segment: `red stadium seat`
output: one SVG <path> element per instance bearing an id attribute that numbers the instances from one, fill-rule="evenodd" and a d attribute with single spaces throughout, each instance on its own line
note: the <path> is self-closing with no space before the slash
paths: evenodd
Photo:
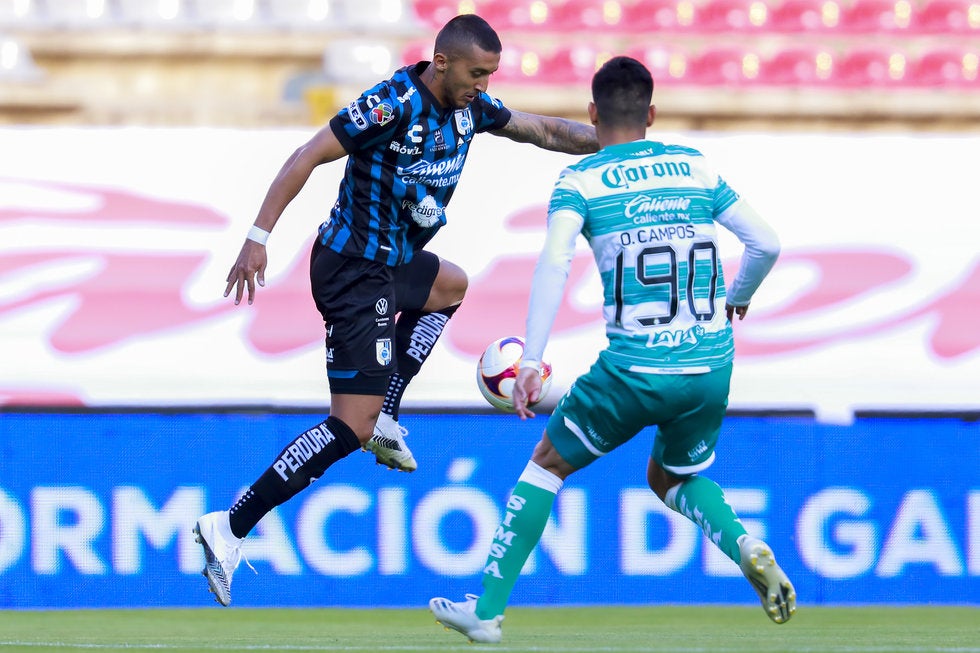
<path id="1" fill-rule="evenodd" d="M 980 47 L 964 48 L 960 49 L 946 46 L 941 46 L 933 50 L 926 51 L 910 63 L 908 73 L 909 83 L 916 86 L 933 87 L 959 87 L 980 90 Z"/>
<path id="2" fill-rule="evenodd" d="M 853 4 L 842 7 L 840 18 L 839 32 L 868 34 L 904 32 L 908 30 L 911 24 L 914 7 L 910 0 L 854 0 Z"/>
<path id="3" fill-rule="evenodd" d="M 740 33 L 758 31 L 762 31 L 767 28 L 768 8 L 764 0 L 707 0 L 697 7 L 693 19 L 693 28 L 700 32 L 725 32 Z"/>
<path id="4" fill-rule="evenodd" d="M 757 83 L 760 70 L 760 57 L 754 50 L 727 45 L 709 46 L 689 59 L 685 76 L 685 81 L 693 84 L 709 86 L 742 86 Z"/>
<path id="5" fill-rule="evenodd" d="M 842 86 L 853 88 L 886 87 L 902 86 L 906 84 L 907 66 L 907 55 L 899 49 L 894 48 L 867 46 L 859 46 L 843 53 L 838 59 L 838 64 L 835 68 L 834 82 Z"/>
<path id="6" fill-rule="evenodd" d="M 477 8 L 479 3 L 474 0 L 412 0 L 412 4 L 416 17 L 426 26 L 437 29 L 441 27 L 452 18 L 462 13 L 478 13 Z"/>
<path id="7" fill-rule="evenodd" d="M 688 52 L 679 48 L 670 46 L 654 45 L 645 45 L 629 49 L 626 54 L 645 64 L 650 71 L 657 87 L 664 85 L 682 84 L 686 81 L 688 62 Z"/>
<path id="8" fill-rule="evenodd" d="M 778 33 L 817 32 L 833 32 L 839 27 L 841 8 L 839 3 L 834 0 L 785 0 L 769 8 L 768 26 L 771 31 Z"/>
<path id="9" fill-rule="evenodd" d="M 491 87 L 496 83 L 519 84 L 542 84 L 545 73 L 542 65 L 545 57 L 541 49 L 525 44 L 508 42 L 502 51 L 498 70 L 492 75 L 490 83 Z"/>
<path id="10" fill-rule="evenodd" d="M 926 0 L 914 14 L 912 20 L 912 27 L 917 33 L 932 34 L 973 34 L 980 35 L 980 0 Z"/>
<path id="11" fill-rule="evenodd" d="M 624 31 L 646 34 L 665 33 L 682 33 L 695 31 L 696 4 L 690 0 L 642 0 L 634 3 L 627 3 L 622 5 L 623 18 L 621 24 Z"/>
<path id="12" fill-rule="evenodd" d="M 584 43 L 574 45 L 566 45 L 557 47 L 554 51 L 542 58 L 540 81 L 546 83 L 569 84 L 590 84 L 595 71 L 606 61 L 613 56 L 612 52 Z"/>
<path id="13" fill-rule="evenodd" d="M 416 63 L 420 61 L 431 61 L 433 52 L 433 44 L 431 38 L 423 41 L 415 41 L 407 43 L 403 46 L 400 55 L 402 66 Z"/>
<path id="14" fill-rule="evenodd" d="M 614 32 L 624 30 L 624 10 L 623 3 L 616 0 L 566 0 L 548 3 L 550 13 L 549 20 L 550 27 L 560 32 L 583 31 L 591 31 Z"/>
<path id="15" fill-rule="evenodd" d="M 806 87 L 819 87 L 831 84 L 834 80 L 834 54 L 830 49 L 819 46 L 807 46 L 803 45 L 786 47 L 763 59 L 760 65 L 759 83 L 764 85 Z"/>
<path id="16" fill-rule="evenodd" d="M 552 29 L 550 3 L 539 0 L 485 0 L 478 3 L 476 12 L 485 19 L 498 31 L 515 30 L 527 30 L 543 28 Z"/>

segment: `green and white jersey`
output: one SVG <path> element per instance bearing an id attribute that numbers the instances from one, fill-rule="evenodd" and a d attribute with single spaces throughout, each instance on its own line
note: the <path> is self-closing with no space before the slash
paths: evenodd
<path id="1" fill-rule="evenodd" d="M 604 288 L 603 311 L 609 343 L 608 354 L 618 366 L 649 373 L 701 373 L 730 364 L 734 355 L 732 329 L 725 312 L 726 288 L 718 245 L 716 223 L 721 222 L 747 244 L 738 279 L 741 297 L 733 305 L 746 305 L 778 254 L 778 241 L 772 231 L 706 162 L 702 153 L 687 147 L 643 140 L 608 146 L 564 170 L 554 188 L 549 207 L 549 236 L 532 283 L 532 300 L 528 318 L 527 357 L 533 360 L 541 354 L 557 309 L 553 296 L 556 286 L 561 295 L 577 232 L 583 234 L 592 248 Z"/>

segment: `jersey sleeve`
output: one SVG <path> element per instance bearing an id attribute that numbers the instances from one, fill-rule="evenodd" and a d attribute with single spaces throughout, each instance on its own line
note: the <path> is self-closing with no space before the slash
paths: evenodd
<path id="1" fill-rule="evenodd" d="M 717 176 L 717 182 L 714 190 L 713 203 L 713 212 L 716 217 L 723 213 L 739 199 L 739 195 L 729 186 L 721 176 Z"/>
<path id="2" fill-rule="evenodd" d="M 386 83 L 382 83 L 365 92 L 342 109 L 331 119 L 329 124 L 334 134 L 348 153 L 370 147 L 385 140 L 391 140 L 404 111 L 404 104 L 396 101 L 391 97 L 390 86 Z"/>
<path id="3" fill-rule="evenodd" d="M 584 217 L 587 213 L 587 204 L 583 194 L 580 189 L 574 182 L 574 177 L 567 168 L 560 175 L 553 189 L 548 208 L 548 216 L 564 211 L 569 211 Z"/>
<path id="4" fill-rule="evenodd" d="M 542 361 L 551 329 L 560 307 L 572 260 L 574 256 L 576 240 L 583 228 L 585 217 L 585 202 L 562 203 L 561 198 L 556 199 L 556 194 L 571 197 L 577 194 L 573 185 L 567 182 L 563 173 L 554 189 L 549 207 L 548 226 L 544 245 L 533 274 L 526 325 L 525 348 L 522 365 L 536 365 Z"/>
<path id="5" fill-rule="evenodd" d="M 776 233 L 744 199 L 739 198 L 716 217 L 717 222 L 733 233 L 745 246 L 737 273 L 726 290 L 727 303 L 733 306 L 747 306 L 756 290 L 771 270 L 777 259 L 780 251 L 780 244 Z"/>
<path id="6" fill-rule="evenodd" d="M 511 117 L 511 112 L 501 101 L 485 93 L 481 93 L 474 102 L 474 104 L 478 103 L 479 109 L 477 112 L 477 122 L 475 131 L 479 133 L 501 129 L 508 123 Z"/>

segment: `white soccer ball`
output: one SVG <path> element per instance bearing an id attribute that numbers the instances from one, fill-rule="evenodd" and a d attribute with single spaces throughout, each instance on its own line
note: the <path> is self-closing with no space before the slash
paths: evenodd
<path id="1" fill-rule="evenodd" d="M 508 336 L 496 340 L 489 345 L 481 356 L 477 368 L 476 380 L 480 392 L 491 405 L 505 412 L 514 412 L 513 393 L 516 380 L 525 347 L 524 338 L 517 336 Z M 541 368 L 542 389 L 537 404 L 547 395 L 552 379 L 552 368 L 549 363 L 542 361 Z"/>

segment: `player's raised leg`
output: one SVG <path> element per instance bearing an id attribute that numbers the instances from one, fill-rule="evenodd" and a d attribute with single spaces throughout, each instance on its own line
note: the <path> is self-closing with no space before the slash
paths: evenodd
<path id="1" fill-rule="evenodd" d="M 409 384 L 419 372 L 464 297 L 468 282 L 465 272 L 458 266 L 422 250 L 413 260 L 396 271 L 395 284 L 399 314 L 395 330 L 395 353 L 397 370 L 390 378 L 379 418 L 372 437 L 363 448 L 375 454 L 377 462 L 393 469 L 410 472 L 417 469 L 417 463 L 405 440 L 408 430 L 398 423 L 401 401 Z"/>

